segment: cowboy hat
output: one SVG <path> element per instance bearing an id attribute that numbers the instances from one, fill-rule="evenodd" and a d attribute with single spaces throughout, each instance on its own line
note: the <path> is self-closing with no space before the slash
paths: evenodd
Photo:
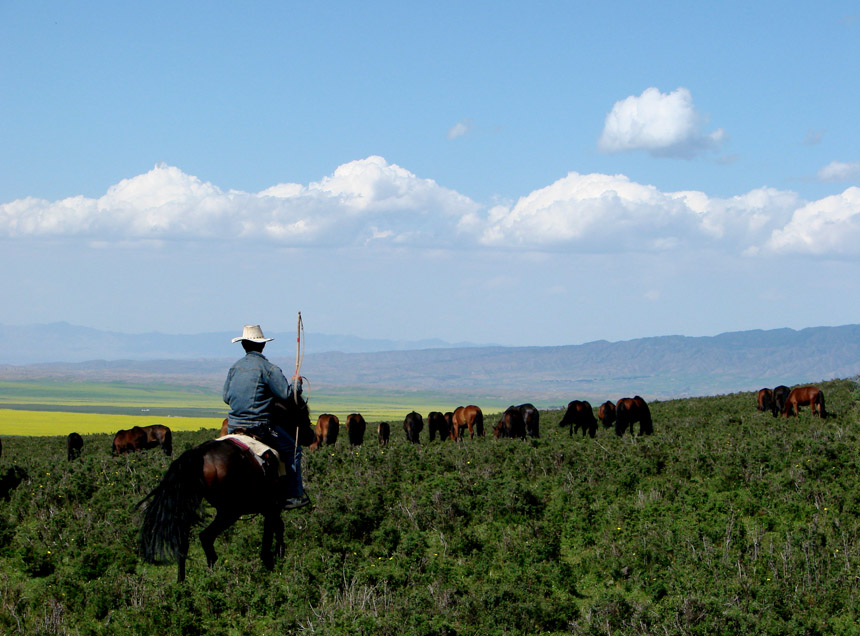
<path id="1" fill-rule="evenodd" d="M 239 341 L 246 340 L 257 343 L 265 343 L 274 340 L 274 338 L 266 338 L 263 333 L 259 325 L 244 325 L 242 336 L 233 338 L 231 342 L 234 343 Z"/>

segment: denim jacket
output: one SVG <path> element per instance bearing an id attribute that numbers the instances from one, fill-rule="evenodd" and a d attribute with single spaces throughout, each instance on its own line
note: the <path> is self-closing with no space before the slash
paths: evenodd
<path id="1" fill-rule="evenodd" d="M 275 399 L 285 401 L 293 398 L 293 390 L 280 368 L 268 361 L 260 352 L 249 352 L 230 368 L 223 389 L 223 399 L 230 407 L 228 418 L 228 431 L 242 426 L 247 428 L 269 424 L 269 413 Z"/>

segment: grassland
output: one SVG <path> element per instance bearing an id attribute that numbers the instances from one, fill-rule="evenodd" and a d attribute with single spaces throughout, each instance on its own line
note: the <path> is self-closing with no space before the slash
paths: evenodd
<path id="1" fill-rule="evenodd" d="M 206 568 L 199 542 L 191 544 L 188 581 L 176 585 L 176 567 L 141 564 L 135 550 L 140 514 L 133 506 L 161 479 L 171 459 L 156 451 L 111 458 L 108 434 L 87 435 L 81 460 L 65 462 L 63 437 L 4 437 L 0 474 L 17 465 L 29 475 L 0 505 L 0 634 L 204 635 L 347 634 L 426 636 L 693 634 L 844 635 L 860 633 L 860 602 L 855 598 L 860 566 L 860 389 L 852 380 L 821 383 L 831 417 L 775 418 L 755 410 L 753 393 L 653 402 L 654 436 L 620 438 L 602 428 L 595 439 L 571 436 L 557 425 L 561 411 L 541 412 L 541 439 L 446 442 L 407 444 L 398 430 L 387 449 L 371 443 L 352 449 L 341 440 L 334 447 L 305 455 L 305 480 L 315 508 L 285 514 L 287 555 L 267 574 L 256 556 L 262 527 L 259 518 L 243 519 L 215 543 L 221 558 L 212 570 Z M 176 433 L 177 453 L 212 437 L 212 429 Z"/>

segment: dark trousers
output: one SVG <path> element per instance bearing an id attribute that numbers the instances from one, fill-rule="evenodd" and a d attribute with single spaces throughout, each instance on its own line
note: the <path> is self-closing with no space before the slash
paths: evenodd
<path id="1" fill-rule="evenodd" d="M 298 498 L 304 495 L 301 468 L 301 461 L 302 451 L 301 446 L 296 445 L 295 437 L 280 426 L 272 424 L 268 427 L 256 427 L 248 430 L 258 436 L 265 443 L 271 446 L 278 452 L 281 461 L 285 466 L 286 491 L 284 495 L 288 498 Z"/>

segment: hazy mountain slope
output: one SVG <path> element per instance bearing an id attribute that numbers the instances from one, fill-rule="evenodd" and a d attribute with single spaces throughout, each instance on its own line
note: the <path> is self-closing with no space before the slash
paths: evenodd
<path id="1" fill-rule="evenodd" d="M 558 347 L 474 347 L 362 353 L 307 353 L 302 370 L 315 389 L 342 386 L 412 390 L 433 390 L 503 396 L 531 395 L 537 399 L 614 398 L 637 393 L 647 397 L 705 395 L 860 375 L 860 325 L 725 333 L 712 337 L 665 336 L 612 343 L 605 341 Z M 8 366 L 0 368 L 1 378 L 60 378 L 64 379 L 166 381 L 220 389 L 227 368 L 240 353 L 237 344 L 227 357 L 178 360 L 102 361 L 85 363 Z M 290 376 L 295 359 L 272 357 Z"/>
<path id="2" fill-rule="evenodd" d="M 157 360 L 161 359 L 182 360 L 233 356 L 238 345 L 231 345 L 231 339 L 242 331 L 179 335 L 157 333 L 131 334 L 105 331 L 58 322 L 43 325 L 10 326 L 0 325 L 0 364 L 13 364 L 17 365 L 62 362 L 84 362 L 94 360 Z M 450 343 L 437 339 L 413 340 L 369 339 L 350 336 L 309 333 L 306 339 L 307 354 L 334 351 L 353 353 L 398 350 L 408 350 L 475 345 L 471 343 Z M 295 343 L 295 333 L 267 332 L 266 335 L 290 343 Z"/>

